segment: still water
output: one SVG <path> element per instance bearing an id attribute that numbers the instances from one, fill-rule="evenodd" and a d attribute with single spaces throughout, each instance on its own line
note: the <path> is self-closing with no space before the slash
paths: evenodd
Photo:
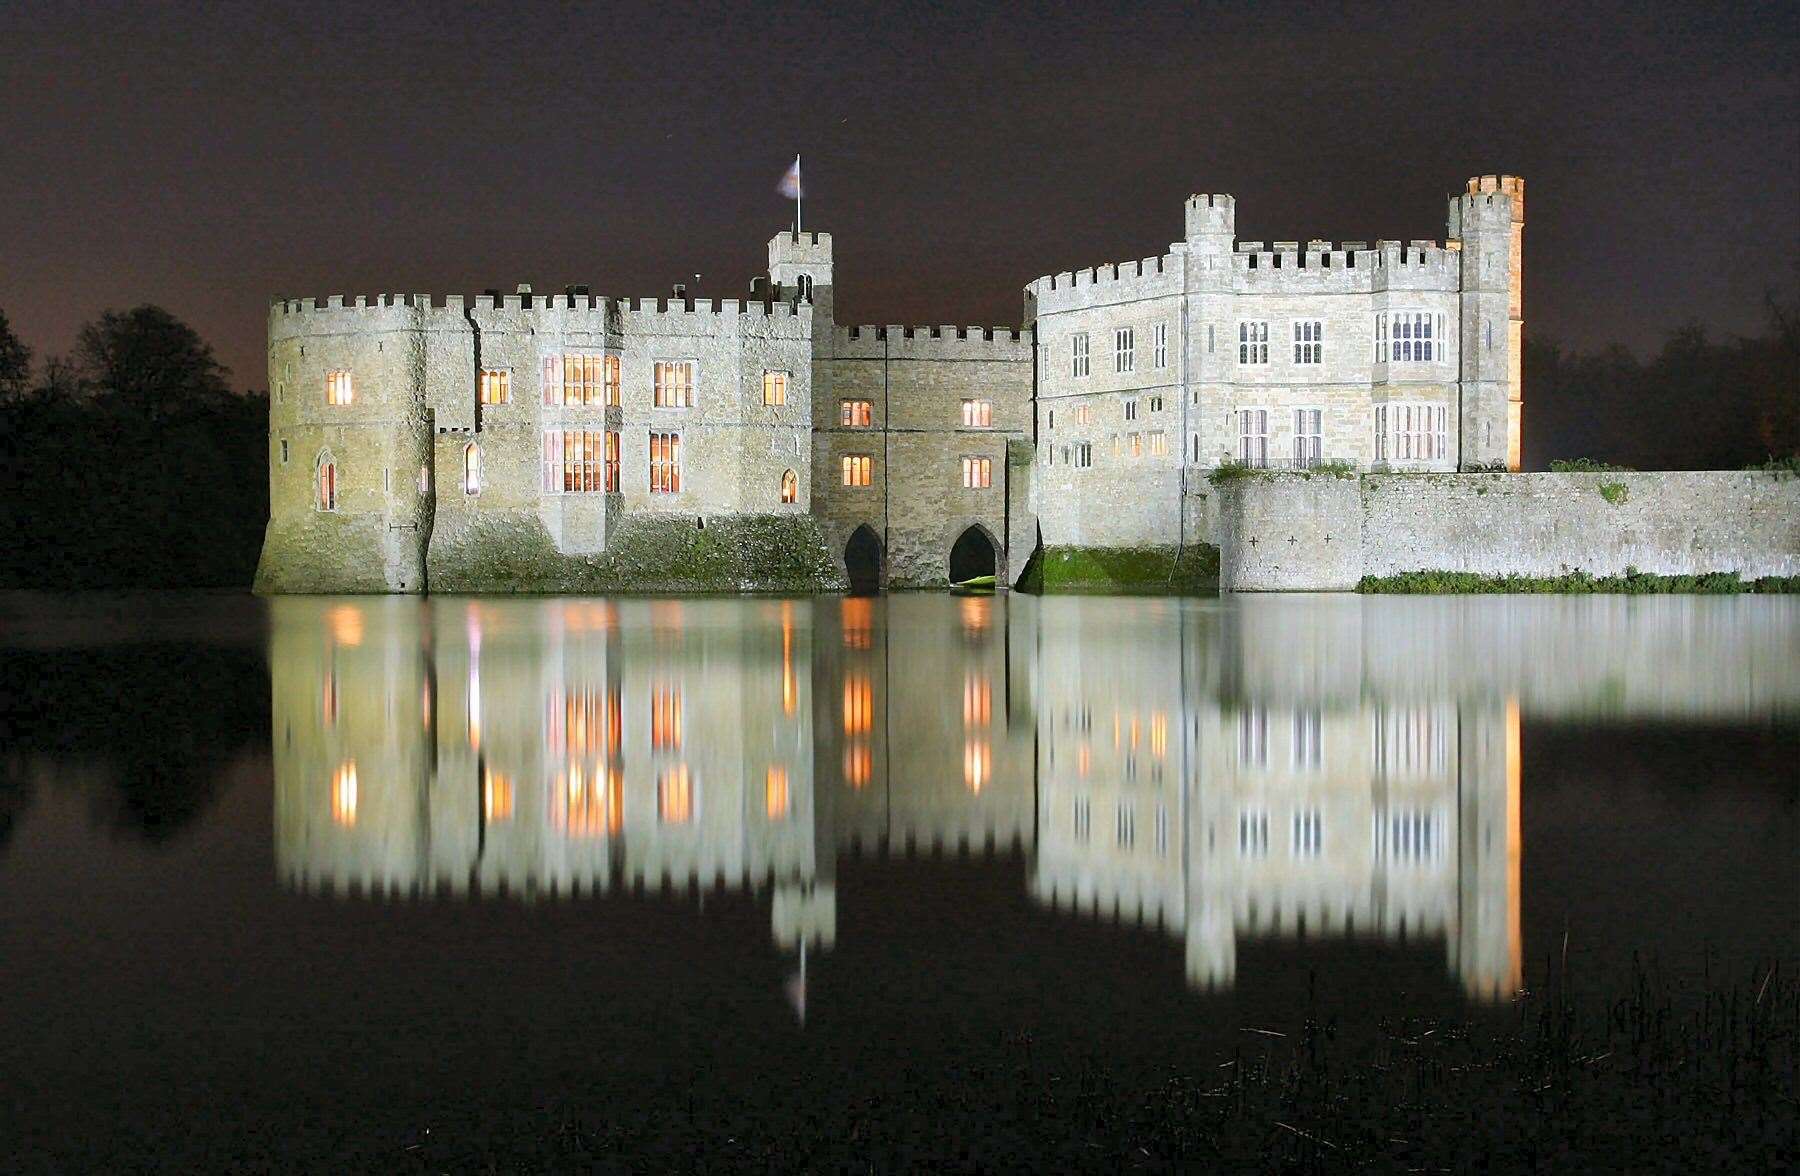
<path id="1" fill-rule="evenodd" d="M 1554 957 L 1595 987 L 1629 984 L 1634 956 L 1675 977 L 1732 973 L 1800 957 L 1800 603 L 1785 598 L 1268 598 L 1187 600 L 898 597 L 812 600 L 12 598 L 0 602 L 0 1141 L 27 1166 L 158 1156 L 199 1164 L 396 1155 L 425 1137 L 559 1113 L 650 1125 L 678 1115 L 716 1137 L 806 1123 L 848 1103 L 918 1107 L 978 1090 L 1004 1102 L 1005 1065 L 1096 1066 L 1145 1081 L 1213 1065 L 1252 1031 L 1325 1018 L 1348 1038 L 1391 1016 L 1502 1016 Z"/>

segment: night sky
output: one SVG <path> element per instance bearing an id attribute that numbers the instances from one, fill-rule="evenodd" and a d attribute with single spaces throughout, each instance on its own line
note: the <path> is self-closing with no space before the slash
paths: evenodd
<path id="1" fill-rule="evenodd" d="M 264 315 L 271 296 L 591 285 L 597 294 L 653 296 L 699 272 L 702 296 L 739 296 L 763 265 L 765 240 L 792 217 L 774 186 L 796 150 L 806 157 L 806 224 L 836 235 L 839 321 L 1017 324 L 1023 284 L 1039 274 L 1161 253 L 1181 231 L 1181 201 L 1193 190 L 1235 193 L 1242 239 L 1442 238 L 1445 196 L 1474 173 L 1512 171 L 1528 179 L 1526 330 L 1586 348 L 1618 340 L 1642 352 L 1690 317 L 1723 332 L 1761 330 L 1765 289 L 1794 287 L 1800 236 L 1800 5 L 1612 4 L 1207 5 L 1186 10 L 1040 7 L 985 15 L 940 8 L 597 6 L 368 3 L 118 5 L 0 2 L 0 306 L 39 355 L 69 350 L 79 325 L 105 308 L 159 302 L 211 339 L 239 386 L 263 388 Z"/>

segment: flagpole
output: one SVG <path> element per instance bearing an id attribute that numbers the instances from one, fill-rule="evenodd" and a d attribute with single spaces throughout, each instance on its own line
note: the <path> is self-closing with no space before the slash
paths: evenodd
<path id="1" fill-rule="evenodd" d="M 801 157 L 797 152 L 795 166 L 796 192 L 796 233 L 803 230 L 802 215 L 802 200 L 803 186 L 801 178 Z"/>

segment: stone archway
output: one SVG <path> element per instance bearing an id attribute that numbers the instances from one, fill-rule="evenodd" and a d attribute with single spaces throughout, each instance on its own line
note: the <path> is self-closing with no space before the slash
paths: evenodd
<path id="1" fill-rule="evenodd" d="M 873 529 L 866 523 L 855 528 L 846 544 L 844 554 L 846 572 L 851 595 L 873 595 L 880 592 L 883 584 L 883 553 L 881 541 Z"/>
<path id="2" fill-rule="evenodd" d="M 962 531 L 951 547 L 948 562 L 948 578 L 950 583 L 959 583 L 978 576 L 998 575 L 999 559 L 997 547 L 984 528 L 978 525 L 970 525 Z"/>

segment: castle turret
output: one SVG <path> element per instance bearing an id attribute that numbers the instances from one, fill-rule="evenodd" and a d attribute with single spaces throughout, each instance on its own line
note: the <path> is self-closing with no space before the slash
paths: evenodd
<path id="1" fill-rule="evenodd" d="M 1229 194 L 1191 194 L 1185 204 L 1185 287 L 1187 302 L 1185 381 L 1214 387 L 1231 378 L 1234 349 L 1224 337 L 1234 319 L 1232 255 L 1235 247 L 1235 199 Z M 1185 438 L 1190 435 L 1199 439 L 1198 452 L 1210 454 L 1229 439 L 1208 432 L 1208 422 L 1188 415 L 1188 397 L 1180 399 L 1184 416 L 1181 450 L 1183 463 L 1196 461 L 1196 446 Z"/>
<path id="2" fill-rule="evenodd" d="M 1461 243 L 1461 462 L 1464 467 L 1502 464 L 1514 472 L 1520 468 L 1522 389 L 1522 237 L 1524 218 L 1524 181 L 1516 176 L 1490 175 L 1469 178 L 1466 192 L 1449 200 L 1448 237 Z"/>
<path id="3" fill-rule="evenodd" d="M 834 320 L 832 314 L 833 261 L 831 234 L 821 232 L 788 232 L 778 233 L 769 243 L 769 274 L 771 282 L 784 292 L 796 290 L 806 292 L 814 304 L 815 332 L 823 326 L 823 334 L 829 338 L 829 326 Z"/>

